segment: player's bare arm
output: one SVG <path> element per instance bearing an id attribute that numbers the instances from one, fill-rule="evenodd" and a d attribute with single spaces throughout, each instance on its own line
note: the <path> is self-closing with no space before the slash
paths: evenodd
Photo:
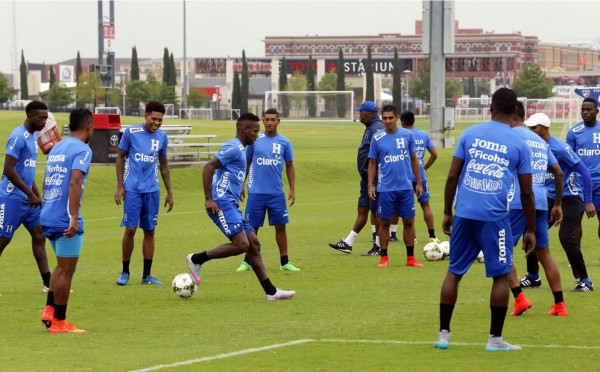
<path id="1" fill-rule="evenodd" d="M 174 203 L 171 185 L 170 178 L 170 170 L 168 164 L 168 160 L 166 156 L 159 156 L 159 167 L 161 175 L 167 194 L 165 200 L 164 207 L 168 207 L 167 212 L 170 212 L 173 208 Z"/>

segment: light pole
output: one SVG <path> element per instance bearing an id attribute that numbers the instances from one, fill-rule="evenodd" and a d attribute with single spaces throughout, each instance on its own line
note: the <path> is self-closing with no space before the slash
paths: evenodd
<path id="1" fill-rule="evenodd" d="M 402 99 L 401 104 L 404 108 L 404 105 L 408 110 L 408 106 L 409 105 L 405 104 L 406 99 L 408 96 L 408 75 L 412 74 L 412 71 L 408 69 L 401 72 L 403 73 L 401 74 L 405 75 L 405 80 L 406 90 L 405 88 L 406 94 L 404 94 L 402 88 L 402 83 L 401 86 L 401 93 Z M 405 111 L 401 106 L 400 110 L 401 112 Z"/>
<path id="2" fill-rule="evenodd" d="M 123 114 L 125 117 L 126 113 L 126 83 L 125 85 L 126 80 L 127 72 L 124 71 L 120 71 L 119 74 L 121 78 L 121 92 L 123 108 Z"/>

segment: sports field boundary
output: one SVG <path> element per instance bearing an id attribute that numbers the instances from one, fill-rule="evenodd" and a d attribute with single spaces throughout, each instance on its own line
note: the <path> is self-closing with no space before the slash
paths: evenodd
<path id="1" fill-rule="evenodd" d="M 356 340 L 334 339 L 303 339 L 259 347 L 244 349 L 232 352 L 219 354 L 212 356 L 182 361 L 169 364 L 163 364 L 141 369 L 129 371 L 132 372 L 145 372 L 177 367 L 216 360 L 224 359 L 281 348 L 311 343 L 328 343 L 383 344 L 412 345 L 431 345 L 433 349 L 433 338 L 429 341 L 391 340 L 374 340 L 362 339 Z M 548 344 L 546 345 L 519 345 L 525 348 L 552 349 L 565 349 L 600 350 L 600 346 L 574 345 L 564 345 Z M 465 346 L 469 347 L 478 346 L 485 347 L 484 343 L 451 342 L 450 347 Z M 452 351 L 440 350 L 438 352 L 450 352 Z"/>

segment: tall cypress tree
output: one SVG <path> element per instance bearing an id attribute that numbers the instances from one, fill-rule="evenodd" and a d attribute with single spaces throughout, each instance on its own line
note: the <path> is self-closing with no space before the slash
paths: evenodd
<path id="1" fill-rule="evenodd" d="M 365 70 L 366 76 L 366 86 L 365 101 L 375 101 L 374 92 L 374 86 L 373 69 L 371 53 L 371 48 L 369 44 L 367 52 L 368 52 Z"/>
<path id="2" fill-rule="evenodd" d="M 314 91 L 316 90 L 312 54 L 310 54 L 309 57 L 307 70 L 306 74 L 307 88 L 308 91 Z M 316 117 L 316 96 L 310 92 L 307 98 L 307 106 L 309 117 L 313 118 Z"/>
<path id="3" fill-rule="evenodd" d="M 136 46 L 135 45 L 132 49 L 131 67 L 130 76 L 130 77 L 132 81 L 136 81 L 140 79 L 139 70 L 139 66 Z"/>
<path id="4" fill-rule="evenodd" d="M 173 86 L 173 87 L 177 85 L 177 73 L 175 64 L 174 60 L 174 56 L 172 52 L 170 53 L 169 62 L 169 86 Z"/>
<path id="5" fill-rule="evenodd" d="M 345 76 L 344 57 L 342 48 L 339 48 L 338 59 L 336 69 L 337 78 L 336 85 L 336 90 L 340 91 L 344 91 L 346 89 L 345 84 Z M 346 95 L 340 95 L 337 99 L 336 104 L 338 117 L 343 118 L 346 114 Z"/>
<path id="6" fill-rule="evenodd" d="M 240 79 L 239 72 L 236 70 L 234 73 L 233 81 L 232 94 L 232 109 L 241 109 L 241 94 Z"/>
<path id="7" fill-rule="evenodd" d="M 393 104 L 397 109 L 397 110 L 401 111 L 402 98 L 401 77 L 401 71 L 398 55 L 397 48 L 394 48 L 393 72 L 393 86 L 392 90 L 393 100 Z"/>
<path id="8" fill-rule="evenodd" d="M 287 90 L 287 62 L 284 56 L 280 62 L 279 75 L 279 91 L 283 91 Z M 289 97 L 286 95 L 281 95 L 279 99 L 280 107 L 282 111 L 280 114 L 284 117 L 289 117 Z"/>
<path id="9" fill-rule="evenodd" d="M 54 85 L 56 81 L 56 77 L 54 69 L 54 65 L 50 65 L 49 68 L 50 69 L 49 74 L 49 87 L 53 87 L 51 86 Z"/>
<path id="10" fill-rule="evenodd" d="M 75 70 L 76 76 L 75 75 L 76 81 L 77 81 L 82 74 L 83 72 L 82 64 L 79 50 L 77 53 L 76 66 L 76 72 Z"/>
<path id="11" fill-rule="evenodd" d="M 170 73 L 170 65 L 169 52 L 167 47 L 164 48 L 163 61 L 163 72 L 162 81 L 166 84 L 168 85 L 169 81 Z"/>
<path id="12" fill-rule="evenodd" d="M 28 86 L 27 78 L 28 76 L 27 66 L 25 61 L 23 49 L 22 52 L 20 67 L 20 81 L 21 95 L 21 99 L 29 99 Z"/>
<path id="13" fill-rule="evenodd" d="M 245 53 L 245 50 L 243 50 L 242 55 L 242 68 L 240 90 L 240 95 L 241 99 L 240 108 L 242 114 L 248 112 L 249 88 L 249 77 L 248 66 Z"/>

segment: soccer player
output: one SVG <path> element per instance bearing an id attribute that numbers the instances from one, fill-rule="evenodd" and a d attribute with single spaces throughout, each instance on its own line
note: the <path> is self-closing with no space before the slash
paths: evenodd
<path id="1" fill-rule="evenodd" d="M 581 108 L 581 115 L 582 121 L 570 128 L 567 134 L 566 142 L 580 158 L 583 163 L 588 169 L 591 175 L 592 181 L 592 192 L 593 202 L 596 210 L 600 210 L 600 151 L 597 150 L 600 145 L 600 125 L 598 125 L 597 116 L 599 111 L 597 102 L 594 98 L 588 97 L 583 100 Z M 580 278 L 572 292 L 588 292 L 593 290 L 593 284 L 588 278 Z M 598 235 L 600 238 L 600 214 L 596 216 L 599 218 Z M 582 232 L 578 231 L 578 243 L 580 243 Z M 583 212 L 580 212 L 580 218 L 583 218 Z"/>
<path id="2" fill-rule="evenodd" d="M 450 259 L 448 271 L 442 285 L 440 299 L 440 328 L 434 347 L 442 349 L 448 349 L 451 333 L 450 324 L 458 293 L 459 282 L 482 250 L 485 257 L 486 276 L 493 278 L 490 300 L 491 320 L 489 336 L 486 347 L 487 351 L 521 350 L 520 346 L 510 345 L 501 336 L 508 307 L 509 293 L 508 277 L 513 260 L 512 237 L 508 212 L 509 190 L 518 178 L 521 200 L 528 228 L 523 237 L 523 246 L 536 246 L 535 233 L 535 207 L 532 187 L 530 150 L 517 132 L 510 128 L 509 121 L 516 108 L 517 98 L 514 92 L 507 88 L 500 88 L 493 94 L 490 109 L 492 120 L 466 129 L 458 141 L 445 186 L 443 231 L 450 236 Z M 453 212 L 454 201 L 456 218 Z"/>
<path id="3" fill-rule="evenodd" d="M 268 108 L 263 115 L 264 132 L 259 134 L 257 141 L 246 148 L 248 191 L 248 197 L 245 216 L 257 235 L 259 228 L 263 226 L 266 212 L 268 211 L 269 225 L 275 226 L 275 236 L 280 254 L 280 270 L 295 272 L 302 271 L 289 261 L 286 225 L 289 221 L 285 193 L 283 188 L 282 175 L 284 164 L 289 185 L 288 199 L 290 208 L 295 203 L 295 171 L 293 163 L 293 148 L 291 142 L 285 137 L 276 131 L 280 122 L 277 110 Z M 246 256 L 245 259 L 236 271 L 240 272 L 252 269 Z M 242 196 L 245 191 L 242 187 Z"/>
<path id="4" fill-rule="evenodd" d="M 580 245 L 580 238 L 577 233 L 581 231 L 581 219 L 582 203 L 584 203 L 584 210 L 588 218 L 593 218 L 597 213 L 593 202 L 592 191 L 592 179 L 589 171 L 580 159 L 566 143 L 549 134 L 550 119 L 544 113 L 535 113 L 526 122 L 530 129 L 537 134 L 548 143 L 552 152 L 557 159 L 564 175 L 564 185 L 562 195 L 562 201 L 563 219 L 558 231 L 559 239 L 568 259 L 573 275 L 578 283 L 571 292 L 586 292 L 593 289 L 592 283 L 589 279 L 586 266 Z M 529 255 L 527 259 L 527 273 L 520 282 L 520 287 L 541 287 L 541 280 L 539 276 L 539 267 L 536 255 Z M 548 196 L 548 207 L 552 208 L 557 192 L 554 185 L 553 175 L 549 174 L 547 178 Z M 579 285 L 580 281 L 586 285 Z"/>
<path id="5" fill-rule="evenodd" d="M 358 149 L 357 160 L 357 166 L 359 174 L 361 178 L 360 185 L 360 194 L 358 199 L 357 216 L 352 229 L 348 236 L 336 243 L 329 243 L 329 247 L 348 254 L 352 253 L 352 249 L 355 239 L 366 224 L 369 216 L 369 211 L 371 211 L 371 215 L 376 224 L 379 224 L 376 214 L 377 203 L 369 199 L 367 182 L 368 164 L 369 163 L 368 156 L 372 137 L 378 131 L 384 129 L 383 122 L 379 119 L 377 105 L 371 101 L 364 101 L 358 108 L 361 123 L 365 125 L 365 129 L 362 140 Z M 369 256 L 380 256 L 379 237 L 376 237 L 373 247 L 364 255 Z"/>
<path id="6" fill-rule="evenodd" d="M 236 137 L 228 140 L 218 152 L 204 165 L 202 178 L 205 197 L 205 207 L 208 215 L 230 241 L 207 251 L 195 254 L 190 253 L 186 258 L 190 274 L 197 285 L 201 283 L 201 269 L 203 264 L 210 260 L 235 256 L 245 253 L 253 270 L 266 294 L 266 300 L 283 300 L 292 298 L 296 292 L 276 288 L 269 279 L 260 252 L 260 243 L 253 228 L 243 216 L 239 209 L 240 197 L 244 181 L 247 164 L 245 152 L 247 146 L 255 143 L 260 128 L 259 123 L 260 119 L 256 115 L 249 113 L 243 113 L 236 122 Z"/>
<path id="7" fill-rule="evenodd" d="M 415 140 L 415 150 L 419 163 L 420 172 L 423 189 L 422 195 L 417 198 L 423 212 L 424 220 L 428 229 L 429 239 L 430 242 L 440 243 L 435 234 L 434 219 L 433 212 L 429 203 L 430 197 L 429 189 L 426 177 L 426 172 L 437 159 L 437 152 L 430 137 L 425 131 L 414 128 L 415 117 L 411 111 L 405 111 L 400 115 L 400 119 L 402 127 L 411 131 Z M 425 161 L 425 151 L 428 151 L 430 155 L 426 163 Z M 413 184 L 417 183 L 413 177 Z"/>
<path id="8" fill-rule="evenodd" d="M 396 215 L 402 219 L 403 227 L 403 236 L 407 254 L 406 266 L 423 267 L 414 256 L 414 223 L 415 211 L 413 191 L 413 179 L 415 179 L 415 191 L 418 198 L 423 192 L 419 167 L 419 163 L 415 150 L 414 138 L 410 130 L 396 127 L 399 119 L 396 107 L 392 105 L 387 105 L 382 108 L 382 114 L 385 130 L 378 132 L 374 135 L 370 146 L 367 183 L 369 188 L 369 195 L 370 199 L 377 202 L 377 215 L 380 220 L 379 237 L 381 245 L 381 255 L 379 267 L 388 267 L 388 255 L 387 250 L 390 236 L 389 229 L 391 221 Z M 376 172 L 378 183 L 374 185 Z"/>
<path id="9" fill-rule="evenodd" d="M 134 246 L 134 239 L 138 225 L 143 231 L 143 267 L 142 284 L 159 285 L 164 284 L 151 275 L 151 270 L 155 248 L 155 241 L 154 236 L 160 204 L 160 188 L 157 175 L 159 169 L 167 193 L 164 204 L 169 213 L 173 207 L 173 200 L 167 156 L 167 149 L 168 141 L 166 133 L 160 129 L 165 111 L 165 107 L 160 101 L 149 101 L 145 108 L 145 123 L 130 126 L 124 130 L 119 146 L 119 150 L 116 163 L 117 187 L 114 197 L 117 206 L 123 202 L 124 210 L 121 226 L 126 227 L 122 240 L 122 271 L 116 281 L 117 285 L 123 286 L 128 283 L 130 276 L 130 261 Z"/>
<path id="10" fill-rule="evenodd" d="M 37 154 L 37 139 L 35 132 L 44 128 L 48 114 L 48 108 L 43 102 L 33 101 L 26 105 L 26 119 L 24 123 L 13 130 L 7 139 L 3 172 L 0 184 L 0 256 L 11 241 L 16 230 L 23 224 L 31 236 L 32 242 L 32 249 L 42 280 L 42 290 L 47 293 L 51 276 L 45 248 L 45 239 L 40 223 L 40 215 L 41 197 L 35 181 Z"/>
<path id="11" fill-rule="evenodd" d="M 559 270 L 550 253 L 548 228 L 550 224 L 557 226 L 562 222 L 562 202 L 563 174 L 554 155 L 551 151 L 547 142 L 535 133 L 527 129 L 523 124 L 525 116 L 525 110 L 522 102 L 517 102 L 516 111 L 511 120 L 510 124 L 527 144 L 531 151 L 532 185 L 535 200 L 536 212 L 536 247 L 528 247 L 527 255 L 536 255 L 541 261 L 554 298 L 554 304 L 548 315 L 567 316 L 568 312 L 564 301 Z M 513 246 L 517 245 L 521 235 L 527 229 L 519 195 L 518 183 L 515 183 L 514 195 L 509 205 Z M 522 314 L 532 306 L 531 301 L 522 293 L 515 266 L 513 262 L 511 273 L 509 277 L 509 285 L 514 298 L 514 309 L 510 316 L 518 316 Z M 548 213 L 548 205 L 546 179 L 547 172 L 552 175 L 557 193 L 550 213 Z M 543 114 L 543 121 L 538 119 L 540 114 L 535 114 L 525 122 L 528 127 L 539 125 L 549 125 L 549 119 Z"/>
<path id="12" fill-rule="evenodd" d="M 84 231 L 84 223 L 81 213 L 81 203 L 86 180 L 89 173 L 92 152 L 88 144 L 94 130 L 91 111 L 83 108 L 73 110 L 70 114 L 69 123 L 70 135 L 55 145 L 49 153 L 46 166 L 43 195 L 43 205 L 41 213 L 41 223 L 44 234 L 49 240 L 56 255 L 57 265 L 52 275 L 45 308 L 41 320 L 49 329 L 50 333 L 85 333 L 66 320 L 66 315 L 72 279 L 75 272 L 82 248 Z"/>

